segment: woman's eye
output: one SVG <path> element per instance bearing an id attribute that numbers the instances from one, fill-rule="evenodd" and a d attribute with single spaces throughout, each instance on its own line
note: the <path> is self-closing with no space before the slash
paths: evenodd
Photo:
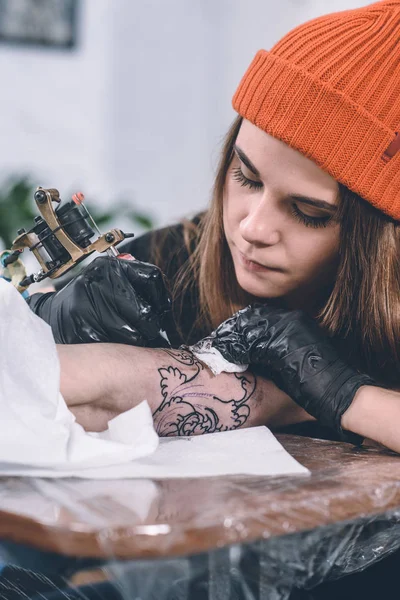
<path id="1" fill-rule="evenodd" d="M 238 168 L 233 169 L 232 174 L 233 172 L 233 179 L 238 182 L 239 182 L 242 187 L 248 187 L 251 189 L 260 189 L 263 187 L 263 183 L 259 181 L 255 181 L 248 178 L 244 175 L 240 167 L 236 167 Z"/>
<path id="2" fill-rule="evenodd" d="M 332 219 L 332 215 L 328 215 L 319 217 L 312 217 L 304 213 L 300 210 L 296 204 L 292 204 L 292 213 L 296 220 L 308 227 L 318 228 L 321 227 L 326 227 Z"/>
<path id="3" fill-rule="evenodd" d="M 291 208 L 291 212 L 297 221 L 303 224 L 307 227 L 319 228 L 320 227 L 326 227 L 332 219 L 332 215 L 327 215 L 319 217 L 312 217 L 302 212 L 295 203 Z M 236 181 L 243 187 L 248 187 L 249 189 L 258 190 L 263 188 L 263 183 L 259 181 L 255 181 L 245 176 L 242 171 L 241 167 L 237 167 L 232 170 L 233 178 Z"/>

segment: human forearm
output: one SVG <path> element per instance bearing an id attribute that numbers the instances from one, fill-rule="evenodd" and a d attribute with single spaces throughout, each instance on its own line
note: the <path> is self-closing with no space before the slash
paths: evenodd
<path id="1" fill-rule="evenodd" d="M 400 392 L 371 386 L 363 386 L 357 392 L 352 403 L 341 419 L 343 428 L 373 440 L 395 451 L 400 453 Z"/>
<path id="2" fill-rule="evenodd" d="M 61 390 L 67 403 L 79 422 L 88 430 L 103 430 L 111 418 L 135 406 L 146 398 L 153 413 L 155 427 L 160 435 L 189 435 L 266 424 L 272 426 L 280 426 L 308 419 L 308 415 L 270 381 L 257 377 L 249 372 L 235 375 L 226 373 L 215 376 L 187 351 L 145 349 L 122 345 L 102 344 L 58 346 L 61 368 Z"/>
<path id="3" fill-rule="evenodd" d="M 153 397 L 156 389 L 154 385 L 154 374 L 149 367 L 152 361 L 149 359 L 155 351 L 118 344 L 78 344 L 76 345 L 58 345 L 57 349 L 60 363 L 60 390 L 70 410 L 75 414 L 77 421 L 87 429 L 93 431 L 101 431 L 106 429 L 108 421 L 119 414 L 135 406 L 148 397 Z"/>

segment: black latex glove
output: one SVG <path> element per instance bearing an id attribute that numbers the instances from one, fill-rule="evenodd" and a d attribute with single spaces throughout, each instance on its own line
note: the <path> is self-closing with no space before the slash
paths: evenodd
<path id="1" fill-rule="evenodd" d="M 217 349 L 225 359 L 232 363 L 256 365 L 261 368 L 261 372 L 273 380 L 278 386 L 311 415 L 318 419 L 321 423 L 335 429 L 345 440 L 361 443 L 360 437 L 350 433 L 344 433 L 341 427 L 341 418 L 352 402 L 357 390 L 363 385 L 376 385 L 373 379 L 349 366 L 341 359 L 329 338 L 318 326 L 315 321 L 300 311 L 292 311 L 264 305 L 253 305 L 242 310 L 223 323 L 213 332 L 211 345 Z"/>
<path id="2" fill-rule="evenodd" d="M 139 346 L 168 347 L 168 342 L 159 334 L 170 309 L 170 299 L 166 289 L 162 272 L 155 265 L 135 260 L 127 260 L 108 257 L 98 257 L 74 279 L 58 292 L 34 295 L 27 300 L 33 311 L 50 325 L 56 342 L 64 344 L 103 342 L 121 343 Z"/>

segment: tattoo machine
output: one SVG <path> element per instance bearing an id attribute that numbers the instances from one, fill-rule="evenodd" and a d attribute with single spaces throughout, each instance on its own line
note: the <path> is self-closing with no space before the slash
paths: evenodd
<path id="1" fill-rule="evenodd" d="M 1 267 L 6 268 L 18 260 L 26 247 L 32 252 L 38 261 L 41 268 L 39 272 L 24 277 L 16 287 L 20 292 L 24 292 L 31 284 L 41 281 L 47 277 L 55 279 L 66 273 L 77 264 L 96 251 L 101 253 L 105 252 L 110 256 L 131 260 L 135 260 L 130 254 L 119 254 L 116 246 L 125 239 L 135 235 L 125 233 L 118 229 L 112 229 L 102 234 L 84 204 L 84 195 L 80 192 L 73 195 L 71 200 L 62 204 L 58 190 L 38 187 L 34 194 L 34 199 L 41 216 L 35 216 L 33 227 L 27 231 L 23 229 L 17 230 L 18 237 L 14 240 L 11 249 L 1 254 Z"/>

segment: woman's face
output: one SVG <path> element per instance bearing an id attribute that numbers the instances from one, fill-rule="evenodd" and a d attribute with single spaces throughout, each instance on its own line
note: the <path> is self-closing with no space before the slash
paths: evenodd
<path id="1" fill-rule="evenodd" d="M 289 307 L 311 310 L 323 291 L 334 279 L 338 263 L 339 233 L 340 226 L 335 217 L 339 201 L 339 187 L 335 180 L 304 155 L 266 133 L 244 119 L 236 141 L 233 161 L 228 172 L 224 190 L 223 211 L 224 230 L 231 253 L 238 282 L 242 289 L 255 297 L 264 298 L 280 298 Z"/>

